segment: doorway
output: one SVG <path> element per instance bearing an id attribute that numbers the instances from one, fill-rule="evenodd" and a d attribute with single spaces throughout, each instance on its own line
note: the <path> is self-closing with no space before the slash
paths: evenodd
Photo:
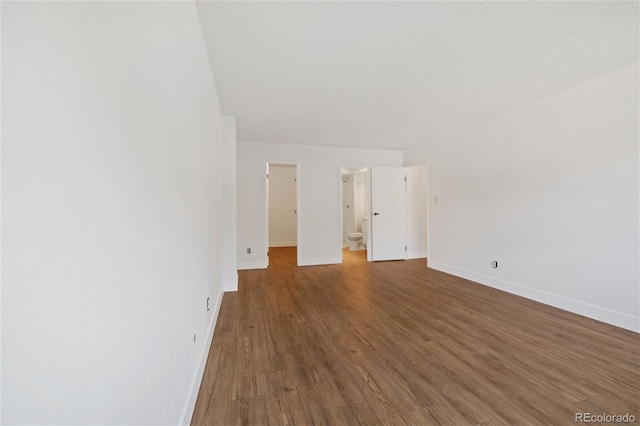
<path id="1" fill-rule="evenodd" d="M 368 248 L 370 199 L 369 188 L 369 167 L 360 165 L 340 165 L 341 192 L 341 244 L 343 264 L 353 264 L 370 260 L 367 248 Z"/>
<path id="2" fill-rule="evenodd" d="M 298 227 L 298 164 L 280 163 L 267 163 L 267 212 L 268 222 L 266 239 L 268 250 L 268 267 L 288 266 L 297 265 Z"/>
<path id="3" fill-rule="evenodd" d="M 348 165 L 340 165 L 341 191 L 341 235 L 342 263 L 354 263 L 358 257 L 364 261 L 407 260 L 407 170 L 403 167 Z M 349 261 L 345 262 L 347 256 Z"/>

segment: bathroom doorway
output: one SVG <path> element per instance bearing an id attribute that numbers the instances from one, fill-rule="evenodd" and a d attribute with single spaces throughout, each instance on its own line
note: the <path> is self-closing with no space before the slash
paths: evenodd
<path id="1" fill-rule="evenodd" d="M 347 264 L 370 261 L 370 255 L 367 250 L 370 227 L 369 223 L 370 211 L 370 182 L 369 167 L 360 165 L 340 165 L 341 192 L 341 243 L 343 263 Z"/>
<path id="2" fill-rule="evenodd" d="M 298 227 L 298 169 L 297 164 L 279 163 L 267 163 L 267 214 L 268 222 L 266 239 L 268 250 L 268 267 L 288 266 L 297 265 Z"/>

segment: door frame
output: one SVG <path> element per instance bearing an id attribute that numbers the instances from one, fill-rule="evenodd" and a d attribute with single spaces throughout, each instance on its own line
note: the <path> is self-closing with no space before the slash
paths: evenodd
<path id="1" fill-rule="evenodd" d="M 269 194 L 269 181 L 268 177 L 269 169 L 269 165 L 276 165 L 295 166 L 296 172 L 296 254 L 296 266 L 299 266 L 300 262 L 300 226 L 302 213 L 300 207 L 300 168 L 301 166 L 299 162 L 285 161 L 267 160 L 264 164 L 264 183 L 265 207 L 264 211 L 265 227 L 264 237 L 266 253 L 266 263 L 268 268 L 270 262 L 269 255 L 269 212 L 270 201 Z"/>
<path id="2" fill-rule="evenodd" d="M 410 163 L 403 167 L 408 168 L 424 164 L 426 167 L 426 187 L 427 209 L 426 215 L 427 251 L 427 262 L 431 253 L 430 248 L 430 243 L 431 235 L 430 224 L 431 206 L 432 202 L 431 197 L 431 192 L 430 185 L 431 181 L 430 176 L 430 165 L 428 157 L 427 159 L 421 161 Z"/>

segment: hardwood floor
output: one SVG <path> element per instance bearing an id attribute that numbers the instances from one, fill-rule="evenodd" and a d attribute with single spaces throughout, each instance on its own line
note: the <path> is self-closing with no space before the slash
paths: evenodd
<path id="1" fill-rule="evenodd" d="M 295 248 L 271 248 L 270 253 L 271 266 L 265 270 L 241 271 L 238 293 L 225 293 L 193 419 L 193 424 L 296 425 L 345 424 L 351 425 L 412 424 L 511 424 L 515 425 L 574 424 L 574 413 L 611 414 L 633 414 L 639 423 L 639 334 L 608 325 L 426 268 L 425 260 L 367 263 L 363 252 L 344 251 L 345 264 L 295 268 Z"/>

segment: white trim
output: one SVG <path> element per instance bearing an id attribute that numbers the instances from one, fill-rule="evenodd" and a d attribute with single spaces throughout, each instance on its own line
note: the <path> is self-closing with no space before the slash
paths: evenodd
<path id="1" fill-rule="evenodd" d="M 234 276 L 234 278 L 230 281 L 228 281 L 224 282 L 223 287 L 223 291 L 226 292 L 234 292 L 238 291 L 238 277 L 237 270 Z"/>
<path id="2" fill-rule="evenodd" d="M 261 260 L 259 261 L 239 261 L 237 266 L 238 270 L 264 269 L 268 267 L 268 260 Z"/>
<path id="3" fill-rule="evenodd" d="M 267 251 L 265 254 L 266 258 L 266 264 L 264 267 L 265 269 L 269 263 L 268 255 L 269 241 L 269 228 L 270 224 L 269 220 L 269 209 L 270 205 L 269 196 L 269 181 L 268 177 L 269 173 L 269 162 L 267 161 L 264 165 L 264 232 L 264 240 L 265 246 L 264 246 Z M 238 269 L 259 269 L 263 267 L 241 267 L 241 263 L 243 264 L 252 263 L 256 263 L 258 262 L 239 262 Z"/>
<path id="4" fill-rule="evenodd" d="M 297 241 L 287 241 L 285 242 L 271 242 L 269 243 L 269 247 L 293 247 L 297 246 Z"/>
<path id="5" fill-rule="evenodd" d="M 298 260 L 298 266 L 306 266 L 321 265 L 334 264 L 338 264 L 342 263 L 342 256 L 335 256 L 333 257 L 311 258 L 303 258 Z"/>
<path id="6" fill-rule="evenodd" d="M 430 246 L 430 239 L 431 235 L 430 228 L 430 185 L 431 181 L 430 176 L 430 166 L 429 159 L 426 159 L 425 162 L 427 169 L 426 173 L 427 175 L 427 180 L 426 184 L 427 190 L 427 219 L 426 226 L 427 240 L 427 244 L 426 257 L 429 258 Z"/>
<path id="7" fill-rule="evenodd" d="M 417 161 L 413 161 L 408 163 L 404 163 L 404 165 L 403 166 L 407 168 L 416 166 L 427 163 L 427 160 L 421 160 Z"/>
<path id="8" fill-rule="evenodd" d="M 369 248 L 372 247 L 371 240 L 372 242 L 372 217 L 373 219 L 372 210 L 372 167 L 374 166 L 369 166 L 367 170 L 367 174 L 366 178 L 367 182 L 366 200 L 367 210 L 367 217 L 368 215 L 367 226 L 368 230 L 367 237 L 367 241 L 365 244 L 367 251 L 367 262 L 373 262 L 372 254 L 372 250 Z"/>
<path id="9" fill-rule="evenodd" d="M 344 246 L 344 209 L 343 202 L 344 198 L 342 178 L 342 164 L 338 166 L 339 186 L 339 204 L 338 202 L 339 210 L 340 223 L 339 230 L 339 238 L 341 246 Z M 344 262 L 343 261 L 343 255 L 341 250 L 340 259 L 340 263 Z M 349 248 L 348 244 L 346 247 Z"/>
<path id="10" fill-rule="evenodd" d="M 429 160 L 425 159 L 417 162 L 413 162 L 405 165 L 406 169 L 424 164 L 426 167 L 426 183 L 425 181 L 426 189 L 427 204 L 426 221 L 426 237 L 427 249 L 426 251 L 412 252 L 409 253 L 407 259 L 420 258 L 428 258 L 430 233 L 429 230 L 429 223 L 430 215 L 429 217 L 430 207 L 430 190 L 429 167 Z M 407 203 L 408 201 L 408 190 L 407 192 Z M 407 210 L 407 218 L 408 216 L 408 208 Z M 408 225 L 408 219 L 407 221 L 407 227 Z M 408 238 L 408 232 L 407 234 L 407 240 Z"/>
<path id="11" fill-rule="evenodd" d="M 402 260 L 409 260 L 408 253 L 408 168 L 405 166 L 401 167 L 404 171 L 404 198 L 405 222 L 405 226 L 404 239 L 405 237 L 404 246 L 405 246 L 404 259 Z"/>
<path id="12" fill-rule="evenodd" d="M 301 186 L 300 173 L 301 166 L 299 162 L 295 162 L 296 172 L 296 240 L 295 245 L 297 248 L 300 244 L 301 226 L 302 209 L 301 208 L 301 194 L 300 190 Z M 297 265 L 299 265 L 300 255 L 301 250 L 297 250 Z"/>
<path id="13" fill-rule="evenodd" d="M 409 252 L 407 256 L 407 259 L 416 259 L 427 258 L 427 251 L 415 251 L 413 252 Z"/>
<path id="14" fill-rule="evenodd" d="M 207 333 L 206 340 L 199 358 L 198 365 L 192 380 L 188 396 L 181 416 L 180 423 L 182 425 L 190 425 L 199 391 L 203 377 L 212 341 L 215 328 L 220 310 L 224 292 L 220 291 L 212 314 Z"/>
<path id="15" fill-rule="evenodd" d="M 501 290 L 532 300 L 564 310 L 612 325 L 636 332 L 640 332 L 640 318 L 630 315 L 551 293 L 546 292 L 503 280 L 459 268 L 429 259 L 427 267 L 443 272 L 473 281 L 477 283 Z"/>

